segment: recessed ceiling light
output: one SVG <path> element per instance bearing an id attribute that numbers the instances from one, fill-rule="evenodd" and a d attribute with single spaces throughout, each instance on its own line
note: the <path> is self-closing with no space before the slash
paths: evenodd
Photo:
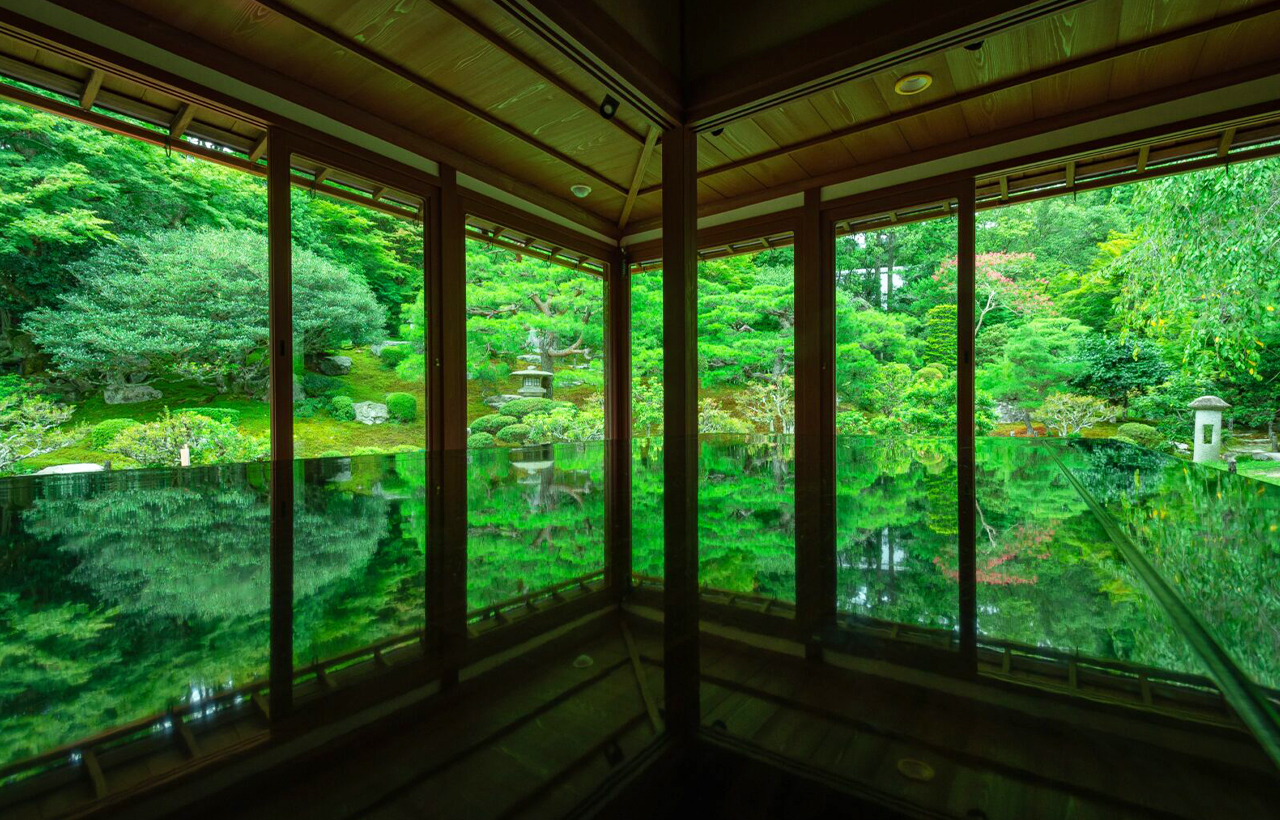
<path id="1" fill-rule="evenodd" d="M 925 90 L 931 86 L 933 79 L 930 74 L 921 72 L 909 74 L 904 76 L 897 81 L 894 86 L 895 93 L 906 96 L 917 94 Z"/>
<path id="2" fill-rule="evenodd" d="M 592 189 L 588 186 L 584 184 L 574 184 L 570 189 L 574 196 L 580 198 L 585 198 L 590 194 Z"/>

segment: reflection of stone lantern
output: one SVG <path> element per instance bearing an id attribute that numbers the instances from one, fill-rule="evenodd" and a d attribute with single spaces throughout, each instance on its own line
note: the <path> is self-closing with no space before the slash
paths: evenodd
<path id="1" fill-rule="evenodd" d="M 1194 427 L 1193 461 L 1198 463 L 1219 460 L 1222 441 L 1222 412 L 1232 406 L 1217 396 L 1202 396 L 1194 401 L 1188 406 L 1196 411 Z"/>
<path id="2" fill-rule="evenodd" d="M 545 397 L 550 393 L 553 374 L 546 371 L 531 368 L 512 372 L 512 376 L 521 377 L 522 383 L 516 392 L 520 395 L 526 397 Z"/>

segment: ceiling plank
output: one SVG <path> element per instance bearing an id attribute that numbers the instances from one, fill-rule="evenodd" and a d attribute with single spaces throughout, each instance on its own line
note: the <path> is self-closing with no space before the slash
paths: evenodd
<path id="1" fill-rule="evenodd" d="M 643 181 L 659 132 L 658 128 L 651 124 L 641 152 L 618 224 L 620 229 L 626 225 Z"/>
<path id="2" fill-rule="evenodd" d="M 253 0 L 258 4 L 388 72 L 444 101 L 457 109 L 502 131 L 552 158 L 597 181 L 619 194 L 625 196 L 626 188 L 593 169 L 482 109 L 368 48 L 277 0 Z"/>
<path id="3" fill-rule="evenodd" d="M 86 82 L 80 97 L 79 104 L 82 109 L 87 110 L 91 109 L 100 89 L 105 73 L 98 69 L 91 69 L 90 75 Z"/>
<path id="4" fill-rule="evenodd" d="M 534 72 L 543 79 L 575 100 L 585 108 L 593 112 L 598 111 L 599 103 L 589 98 L 580 90 L 564 80 L 560 75 L 548 69 L 516 46 L 509 40 L 499 35 L 473 16 L 448 0 L 428 0 L 434 5 L 451 16 L 467 28 Z M 606 121 L 639 144 L 646 143 L 646 137 L 634 130 L 619 118 L 613 117 Z"/>
<path id="5" fill-rule="evenodd" d="M 854 135 L 982 98 L 988 95 L 1006 91 L 1146 50 L 1161 45 L 1224 27 L 1237 25 L 1263 16 L 1280 12 L 1280 2 L 1270 2 L 1215 19 L 1205 21 L 1144 40 L 1130 43 L 1108 50 L 987 85 L 911 108 L 907 108 L 805 140 L 780 146 L 722 164 L 702 169 L 698 173 L 699 178 L 709 177 Z M 660 186 L 653 186 L 644 193 L 660 190 Z"/>

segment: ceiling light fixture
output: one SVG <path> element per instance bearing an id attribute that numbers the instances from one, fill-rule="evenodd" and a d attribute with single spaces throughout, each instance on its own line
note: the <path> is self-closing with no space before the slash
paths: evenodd
<path id="1" fill-rule="evenodd" d="M 584 184 L 574 184 L 570 189 L 574 196 L 578 198 L 585 198 L 590 194 L 592 189 L 588 186 Z"/>
<path id="2" fill-rule="evenodd" d="M 933 79 L 931 75 L 927 73 L 919 72 L 906 75 L 895 82 L 894 89 L 898 95 L 908 96 L 922 92 L 931 86 Z"/>
<path id="3" fill-rule="evenodd" d="M 620 104 L 618 100 L 614 98 L 610 95 L 606 94 L 599 106 L 599 112 L 603 118 L 607 120 L 612 119 L 616 114 Z"/>
<path id="4" fill-rule="evenodd" d="M 969 51 L 978 51 L 983 46 L 984 42 L 983 40 L 979 40 L 964 45 L 963 48 Z"/>

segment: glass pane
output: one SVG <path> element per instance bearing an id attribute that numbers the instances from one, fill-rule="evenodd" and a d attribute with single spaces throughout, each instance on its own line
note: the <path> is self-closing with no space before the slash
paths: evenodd
<path id="1" fill-rule="evenodd" d="M 240 700 L 246 683 L 265 682 L 268 658 L 270 587 L 268 469 L 262 463 L 3 479 L 0 489 L 5 525 L 0 540 L 0 622 L 4 627 L 0 692 L 0 766 L 147 716 L 158 716 L 172 706 L 204 704 L 209 710 Z"/>
<path id="2" fill-rule="evenodd" d="M 931 639 L 949 647 L 958 628 L 959 588 L 956 411 L 957 392 L 956 289 L 957 220 L 952 216 L 862 230 L 836 237 L 836 468 L 837 610 L 857 617 L 909 626 Z"/>
<path id="3" fill-rule="evenodd" d="M 630 274 L 632 316 L 632 420 L 634 441 L 632 455 L 632 557 L 633 571 L 639 581 L 661 582 L 664 570 L 664 495 L 662 434 L 663 426 L 663 298 L 661 270 L 636 270 Z"/>
<path id="4" fill-rule="evenodd" d="M 470 239 L 467 243 L 468 485 L 468 607 L 483 608 L 583 576 L 604 572 L 604 444 L 603 383 L 604 281 L 595 274 Z"/>

